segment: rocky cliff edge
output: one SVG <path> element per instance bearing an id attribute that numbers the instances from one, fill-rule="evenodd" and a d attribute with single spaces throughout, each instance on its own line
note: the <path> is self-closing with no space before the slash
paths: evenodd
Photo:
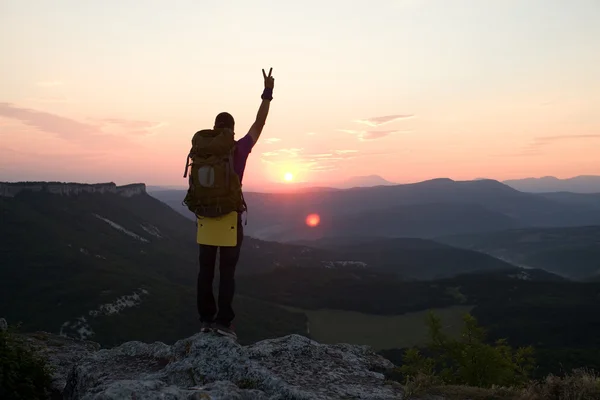
<path id="1" fill-rule="evenodd" d="M 47 356 L 50 364 L 56 367 L 54 375 L 55 397 L 67 399 L 97 400 L 128 399 L 209 399 L 213 400 L 236 399 L 252 400 L 357 399 L 402 399 L 402 389 L 398 384 L 386 382 L 383 372 L 394 367 L 391 362 L 371 351 L 368 347 L 343 344 L 333 345 L 320 344 L 300 335 L 265 340 L 248 346 L 242 346 L 230 339 L 212 334 L 200 333 L 170 345 L 158 342 L 150 344 L 134 341 L 109 349 L 102 349 L 96 344 L 39 332 L 26 336 L 32 345 Z"/>

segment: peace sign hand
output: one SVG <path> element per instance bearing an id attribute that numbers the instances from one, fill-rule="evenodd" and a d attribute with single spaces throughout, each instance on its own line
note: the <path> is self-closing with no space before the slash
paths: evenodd
<path id="1" fill-rule="evenodd" d="M 274 68 L 270 68 L 268 76 L 266 74 L 264 69 L 262 69 L 263 76 L 264 78 L 264 82 L 265 88 L 268 88 L 273 89 L 274 87 L 274 77 L 271 76 L 272 70 Z"/>

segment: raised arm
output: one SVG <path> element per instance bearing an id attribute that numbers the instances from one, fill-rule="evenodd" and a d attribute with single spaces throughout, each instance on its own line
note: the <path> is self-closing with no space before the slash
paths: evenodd
<path id="1" fill-rule="evenodd" d="M 258 110 L 255 122 L 254 122 L 249 131 L 249 133 L 252 138 L 254 143 L 256 143 L 261 134 L 267 118 L 268 114 L 274 86 L 274 77 L 271 76 L 272 68 L 270 68 L 268 77 L 264 70 L 262 70 L 264 79 L 264 89 L 263 93 L 261 97 L 262 101 Z"/>

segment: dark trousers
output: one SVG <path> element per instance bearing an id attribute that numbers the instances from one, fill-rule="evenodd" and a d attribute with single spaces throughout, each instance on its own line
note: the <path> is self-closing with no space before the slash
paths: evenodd
<path id="1" fill-rule="evenodd" d="M 197 284 L 197 307 L 201 322 L 214 322 L 229 327 L 235 316 L 232 305 L 235 289 L 235 272 L 240 253 L 243 237 L 243 229 L 240 217 L 238 220 L 237 245 L 234 247 L 224 247 L 204 245 L 199 245 L 199 270 Z M 213 285 L 217 250 L 219 250 L 219 280 L 218 313 L 213 292 Z"/>

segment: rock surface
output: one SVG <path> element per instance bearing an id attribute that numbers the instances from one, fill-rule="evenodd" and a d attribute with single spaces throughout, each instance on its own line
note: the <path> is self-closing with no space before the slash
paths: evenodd
<path id="1" fill-rule="evenodd" d="M 61 398 L 60 395 L 63 391 L 66 384 L 67 378 L 73 367 L 76 364 L 84 358 L 92 355 L 92 353 L 100 349 L 100 345 L 94 342 L 71 339 L 66 337 L 51 334 L 44 332 L 33 333 L 20 335 L 29 346 L 45 357 L 54 370 L 52 376 L 52 390 L 53 398 Z"/>
<path id="2" fill-rule="evenodd" d="M 382 371 L 393 367 L 392 363 L 363 346 L 343 345 L 323 345 L 299 335 L 292 335 L 281 338 L 265 340 L 249 346 L 242 346 L 230 339 L 210 334 L 198 334 L 189 338 L 181 340 L 171 346 L 158 342 L 151 344 L 136 342 L 128 342 L 114 348 L 89 352 L 75 363 L 68 377 L 63 395 L 65 399 L 203 399 L 278 400 L 323 399 L 402 399 L 402 391 L 398 386 L 386 384 Z"/>

